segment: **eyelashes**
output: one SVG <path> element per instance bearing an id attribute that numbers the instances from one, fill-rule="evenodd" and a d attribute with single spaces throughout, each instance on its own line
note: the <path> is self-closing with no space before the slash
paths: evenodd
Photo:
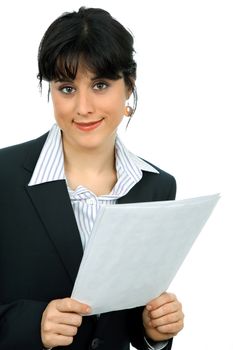
<path id="1" fill-rule="evenodd" d="M 67 95 L 70 94 L 74 93 L 75 92 L 75 88 L 74 88 L 70 86 L 60 86 L 58 90 Z"/>
<path id="2" fill-rule="evenodd" d="M 59 86 L 58 90 L 65 94 L 65 95 L 69 95 L 75 93 L 77 91 L 76 87 L 75 87 L 71 85 L 62 85 L 60 86 Z M 96 82 L 92 85 L 92 89 L 96 91 L 103 91 L 107 89 L 110 85 L 108 82 L 104 81 L 99 81 L 97 82 Z"/>
<path id="3" fill-rule="evenodd" d="M 105 90 L 108 86 L 109 88 L 109 84 L 105 82 L 101 81 L 96 83 L 95 83 L 93 87 L 95 90 Z"/>

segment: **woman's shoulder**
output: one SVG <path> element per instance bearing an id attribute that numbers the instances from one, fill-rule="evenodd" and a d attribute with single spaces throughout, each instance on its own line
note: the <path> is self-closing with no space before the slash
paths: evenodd
<path id="1" fill-rule="evenodd" d="M 0 182 L 3 186 L 7 183 L 22 183 L 28 175 L 29 174 L 28 170 L 32 169 L 35 165 L 47 136 L 47 133 L 37 138 L 18 144 L 17 144 L 0 149 Z"/>
<path id="2" fill-rule="evenodd" d="M 140 157 L 139 159 L 142 161 L 142 165 L 144 161 L 144 165 L 145 164 L 149 166 L 148 169 L 147 169 L 147 167 L 143 167 L 146 169 L 144 170 L 142 166 L 142 169 L 145 173 L 146 171 L 150 173 L 154 174 L 161 178 L 167 178 L 175 180 L 174 176 L 167 171 L 162 169 L 158 166 L 145 159 Z M 149 171 L 146 170 L 148 170 L 149 169 Z"/>
<path id="3" fill-rule="evenodd" d="M 34 151 L 35 152 L 41 149 L 45 141 L 48 134 L 49 133 L 46 133 L 41 136 L 40 137 L 17 144 L 5 147 L 0 149 L 0 162 L 4 162 L 5 161 L 9 162 L 9 160 L 13 161 L 15 160 L 16 161 L 27 155 L 27 153 Z"/>
<path id="4" fill-rule="evenodd" d="M 155 194 L 156 200 L 174 199 L 176 194 L 176 180 L 174 176 L 169 172 L 162 169 L 159 166 L 155 165 L 147 160 L 140 158 L 144 163 L 149 165 L 148 170 L 146 166 L 142 169 L 143 175 L 141 180 L 138 186 L 144 189 L 142 190 Z"/>

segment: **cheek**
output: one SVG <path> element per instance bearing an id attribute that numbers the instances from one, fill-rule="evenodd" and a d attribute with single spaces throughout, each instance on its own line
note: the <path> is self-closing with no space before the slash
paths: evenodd
<path id="1" fill-rule="evenodd" d="M 73 109 L 71 104 L 66 101 L 63 100 L 65 99 L 57 98 L 55 95 L 52 99 L 53 103 L 54 114 L 56 119 L 64 119 L 72 115 L 72 111 Z"/>
<path id="2" fill-rule="evenodd" d="M 120 102 L 119 100 L 118 107 L 116 110 L 116 112 L 119 117 L 123 117 L 125 113 L 125 100 L 121 100 Z"/>
<path id="3" fill-rule="evenodd" d="M 119 96 L 114 96 L 114 98 L 108 99 L 109 100 L 105 101 L 104 108 L 107 114 L 108 114 L 116 118 L 122 117 L 124 115 L 125 109 L 125 100 L 122 96 L 122 98 L 119 98 Z"/>

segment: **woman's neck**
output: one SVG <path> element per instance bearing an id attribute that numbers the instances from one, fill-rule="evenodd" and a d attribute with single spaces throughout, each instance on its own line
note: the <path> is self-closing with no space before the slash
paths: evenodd
<path id="1" fill-rule="evenodd" d="M 63 142 L 64 162 L 64 166 L 66 177 L 68 181 L 69 186 L 73 189 L 77 188 L 80 185 L 86 187 L 96 194 L 99 195 L 104 194 L 108 194 L 114 186 L 117 180 L 115 165 L 115 142 L 110 145 L 105 145 L 104 147 L 92 149 L 78 149 L 73 147 L 65 142 Z"/>

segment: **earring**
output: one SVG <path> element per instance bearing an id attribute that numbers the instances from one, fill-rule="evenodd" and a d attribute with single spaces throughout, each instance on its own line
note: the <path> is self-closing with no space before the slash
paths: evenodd
<path id="1" fill-rule="evenodd" d="M 133 115 L 134 111 L 132 107 L 128 105 L 130 104 L 127 103 L 127 106 L 125 108 L 125 116 L 130 117 Z"/>

